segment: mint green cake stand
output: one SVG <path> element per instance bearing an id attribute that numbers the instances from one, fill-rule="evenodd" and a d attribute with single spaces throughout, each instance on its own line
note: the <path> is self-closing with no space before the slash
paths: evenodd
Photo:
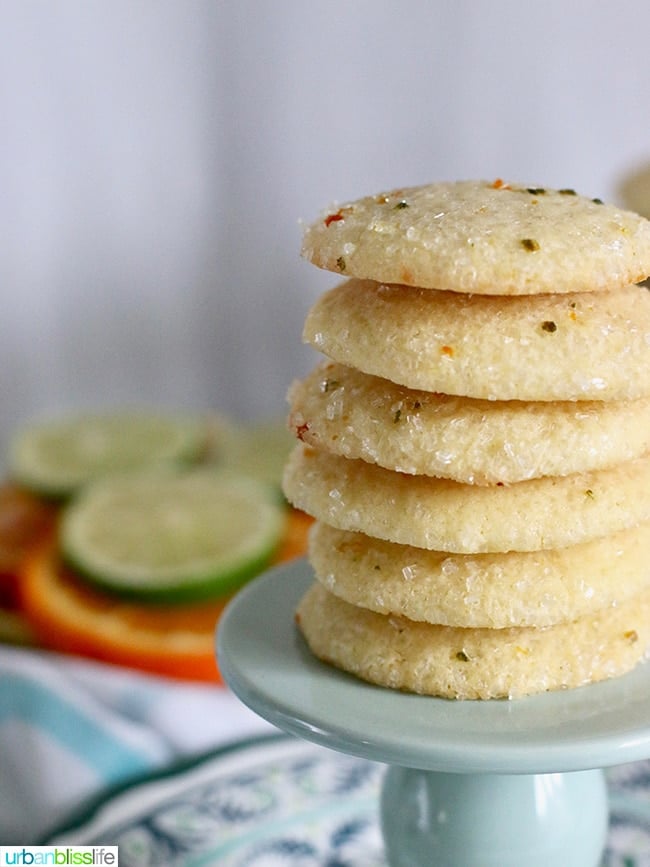
<path id="1" fill-rule="evenodd" d="M 294 624 L 294 607 L 314 578 L 307 561 L 301 560 L 272 570 L 251 583 L 230 603 L 217 629 L 217 653 L 221 672 L 233 692 L 259 715 L 289 733 L 339 751 L 387 764 L 380 805 L 380 819 L 388 863 L 393 867 L 595 867 L 601 862 L 608 826 L 608 802 L 603 768 L 650 757 L 650 665 L 642 665 L 625 677 L 573 690 L 549 693 L 510 701 L 452 701 L 401 693 L 367 684 L 314 659 Z"/>

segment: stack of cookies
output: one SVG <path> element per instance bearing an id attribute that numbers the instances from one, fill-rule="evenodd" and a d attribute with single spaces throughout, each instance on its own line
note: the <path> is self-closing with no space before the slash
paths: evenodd
<path id="1" fill-rule="evenodd" d="M 525 187 L 500 181 L 444 183 L 392 191 L 332 209 L 305 231 L 303 253 L 308 260 L 347 279 L 319 298 L 306 317 L 304 338 L 326 357 L 313 372 L 290 387 L 290 425 L 299 440 L 285 470 L 284 493 L 293 504 L 316 518 L 308 550 L 316 581 L 300 602 L 295 618 L 311 650 L 317 657 L 365 680 L 391 688 L 457 699 L 502 698 L 583 685 L 627 672 L 650 652 L 650 292 L 636 285 L 650 274 L 650 222 L 635 214 L 565 190 Z"/>

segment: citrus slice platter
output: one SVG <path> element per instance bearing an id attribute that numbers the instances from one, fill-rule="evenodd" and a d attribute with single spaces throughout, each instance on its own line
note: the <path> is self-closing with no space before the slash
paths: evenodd
<path id="1" fill-rule="evenodd" d="M 0 585 L 5 622 L 24 624 L 27 643 L 182 679 L 221 682 L 213 654 L 212 635 L 226 603 L 237 589 L 268 566 L 304 554 L 309 518 L 289 507 L 280 492 L 279 467 L 292 442 L 283 422 L 240 423 L 214 414 L 201 419 L 174 414 L 114 411 L 103 414 L 88 414 L 28 425 L 15 435 L 8 468 L 9 477 L 0 487 Z M 17 641 L 16 630 L 3 629 L 3 641 Z"/>

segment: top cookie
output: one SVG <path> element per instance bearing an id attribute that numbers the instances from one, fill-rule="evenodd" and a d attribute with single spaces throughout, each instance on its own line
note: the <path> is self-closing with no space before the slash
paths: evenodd
<path id="1" fill-rule="evenodd" d="M 640 282 L 650 274 L 650 222 L 637 214 L 576 194 L 572 189 L 552 190 L 505 183 L 499 180 L 443 183 L 394 190 L 333 208 L 306 230 L 301 255 L 319 267 L 349 276 L 382 282 L 486 295 L 519 295 L 599 291 Z"/>

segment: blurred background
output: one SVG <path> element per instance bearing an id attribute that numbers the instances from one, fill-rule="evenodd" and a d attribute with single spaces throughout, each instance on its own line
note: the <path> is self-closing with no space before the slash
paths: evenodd
<path id="1" fill-rule="evenodd" d="M 503 177 L 535 185 L 568 186 L 591 196 L 620 201 L 622 180 L 650 159 L 650 77 L 646 69 L 650 6 L 645 0 L 615 4 L 591 0 L 406 0 L 330 0 L 326 4 L 299 0 L 1 0 L 0 13 L 0 450 L 16 427 L 29 420 L 74 409 L 133 404 L 229 412 L 246 420 L 285 412 L 286 386 L 315 360 L 300 340 L 302 321 L 315 296 L 337 280 L 300 260 L 301 221 L 312 221 L 327 204 L 393 187 L 439 180 Z"/>

